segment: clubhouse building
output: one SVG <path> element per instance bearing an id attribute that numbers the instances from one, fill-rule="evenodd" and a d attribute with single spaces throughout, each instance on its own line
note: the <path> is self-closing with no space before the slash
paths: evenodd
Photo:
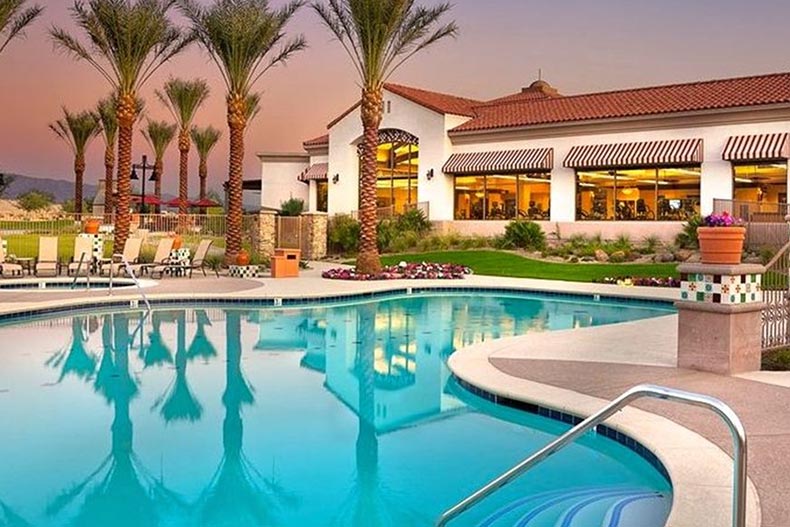
<path id="1" fill-rule="evenodd" d="M 776 74 L 577 95 L 564 95 L 541 79 L 518 92 L 486 102 L 394 84 L 385 84 L 384 111 L 378 150 L 378 205 L 384 215 L 419 206 L 442 231 L 486 235 L 501 233 L 506 223 L 517 218 L 542 222 L 546 231 L 560 230 L 564 236 L 574 233 L 641 236 L 653 234 L 671 238 L 690 215 L 711 213 L 715 200 L 734 200 L 750 204 L 748 211 L 787 202 L 788 162 L 790 155 L 790 73 Z M 303 198 L 311 211 L 327 211 L 330 215 L 354 213 L 358 209 L 359 149 L 362 133 L 358 103 L 328 124 L 328 134 L 304 142 L 304 153 L 259 153 L 262 164 L 262 206 L 276 208 L 289 197 Z"/>

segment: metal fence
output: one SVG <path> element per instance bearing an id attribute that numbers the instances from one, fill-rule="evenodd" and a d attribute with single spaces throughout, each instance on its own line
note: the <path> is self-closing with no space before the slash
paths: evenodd
<path id="1" fill-rule="evenodd" d="M 746 228 L 746 236 L 745 245 L 747 249 L 756 250 L 764 247 L 781 248 L 788 240 L 789 230 L 785 218 L 790 211 L 787 203 L 772 203 L 714 199 L 714 212 L 719 214 L 725 211 L 744 221 Z"/>
<path id="2" fill-rule="evenodd" d="M 790 347 L 790 242 L 788 242 L 766 266 L 766 271 L 762 279 L 762 288 L 765 305 L 762 314 L 762 351 L 768 351 Z"/>

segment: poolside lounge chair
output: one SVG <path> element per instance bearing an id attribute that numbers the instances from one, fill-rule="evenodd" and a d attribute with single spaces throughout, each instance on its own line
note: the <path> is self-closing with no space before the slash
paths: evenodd
<path id="1" fill-rule="evenodd" d="M 128 238 L 124 246 L 123 253 L 119 254 L 113 254 L 112 259 L 102 260 L 100 268 L 100 274 L 110 273 L 114 276 L 125 272 L 124 260 L 132 266 L 139 264 L 140 255 L 143 239 L 139 237 Z"/>
<path id="2" fill-rule="evenodd" d="M 6 261 L 6 256 L 5 251 L 0 240 L 0 274 L 5 277 L 23 276 L 23 270 L 22 266 L 18 264 L 12 263 Z"/>
<path id="3" fill-rule="evenodd" d="M 168 263 L 152 268 L 150 273 L 162 275 L 167 271 L 173 269 L 181 271 L 189 271 L 190 279 L 194 270 L 198 269 L 202 271 L 204 276 L 206 276 L 205 263 L 206 258 L 213 242 L 209 239 L 203 239 L 200 242 L 190 262 L 186 265 L 181 263 L 177 264 Z M 215 270 L 218 278 L 220 274 Z"/>
<path id="4" fill-rule="evenodd" d="M 146 264 L 139 264 L 134 267 L 143 271 L 144 272 L 154 272 L 158 267 L 165 266 L 169 263 L 170 255 L 173 249 L 174 242 L 174 238 L 162 238 L 159 242 L 153 261 L 153 262 Z"/>
<path id="5" fill-rule="evenodd" d="M 75 240 L 74 251 L 74 255 L 67 268 L 67 275 L 71 276 L 78 273 L 82 276 L 86 276 L 91 273 L 92 261 L 92 254 L 93 244 L 91 238 L 81 237 L 78 236 Z"/>
<path id="6" fill-rule="evenodd" d="M 39 246 L 38 259 L 35 266 L 35 273 L 37 277 L 43 274 L 50 274 L 56 277 L 59 273 L 58 246 L 58 237 L 39 237 Z"/>

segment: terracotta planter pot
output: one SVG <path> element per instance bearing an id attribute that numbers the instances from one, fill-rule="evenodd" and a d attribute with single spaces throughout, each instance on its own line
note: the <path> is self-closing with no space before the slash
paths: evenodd
<path id="1" fill-rule="evenodd" d="M 239 266 L 248 266 L 250 263 L 250 255 L 246 250 L 242 249 L 237 255 L 236 260 L 236 264 Z"/>
<path id="2" fill-rule="evenodd" d="M 173 246 L 173 250 L 177 250 L 181 248 L 183 244 L 183 240 L 181 236 L 177 234 L 174 238 Z"/>
<path id="3" fill-rule="evenodd" d="M 85 221 L 83 228 L 84 233 L 91 234 L 99 234 L 100 222 L 98 219 L 89 219 Z"/>
<path id="4" fill-rule="evenodd" d="M 740 264 L 742 255 L 746 229 L 743 227 L 699 227 L 697 230 L 701 254 L 702 263 L 707 264 L 722 264 L 735 265 Z"/>

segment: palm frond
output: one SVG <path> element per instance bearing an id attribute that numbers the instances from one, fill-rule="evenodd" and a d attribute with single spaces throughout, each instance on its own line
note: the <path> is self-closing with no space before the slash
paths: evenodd
<path id="1" fill-rule="evenodd" d="M 159 99 L 171 113 L 182 131 L 190 128 L 193 120 L 199 108 L 209 96 L 210 91 L 206 81 L 199 79 L 190 81 L 174 78 L 172 78 L 166 82 L 163 91 L 156 90 L 156 94 Z"/>
<path id="2" fill-rule="evenodd" d="M 42 14 L 44 8 L 37 5 L 25 8 L 26 0 L 2 0 L 0 3 L 0 54 L 8 46 L 11 41 L 18 37 L 24 36 L 24 30 Z"/>
<path id="3" fill-rule="evenodd" d="M 95 110 L 101 123 L 102 128 L 106 145 L 114 145 L 116 141 L 118 129 L 117 113 L 117 100 L 113 95 L 102 99 L 98 102 Z"/>
<path id="4" fill-rule="evenodd" d="M 172 142 L 176 135 L 177 129 L 177 125 L 168 123 L 164 121 L 157 121 L 147 120 L 147 126 L 141 130 L 141 133 L 154 151 L 157 160 L 161 160 L 164 156 L 165 152 Z"/>
<path id="5" fill-rule="evenodd" d="M 63 107 L 63 117 L 48 126 L 58 137 L 66 143 L 75 155 L 80 156 L 84 156 L 87 147 L 94 138 L 101 134 L 102 130 L 101 123 L 98 115 L 91 111 L 85 111 L 77 113 L 70 112 L 67 108 Z"/>
<path id="6" fill-rule="evenodd" d="M 207 159 L 209 155 L 218 142 L 222 135 L 220 131 L 212 126 L 210 126 L 203 128 L 193 127 L 191 131 L 191 137 L 201 160 Z"/>

